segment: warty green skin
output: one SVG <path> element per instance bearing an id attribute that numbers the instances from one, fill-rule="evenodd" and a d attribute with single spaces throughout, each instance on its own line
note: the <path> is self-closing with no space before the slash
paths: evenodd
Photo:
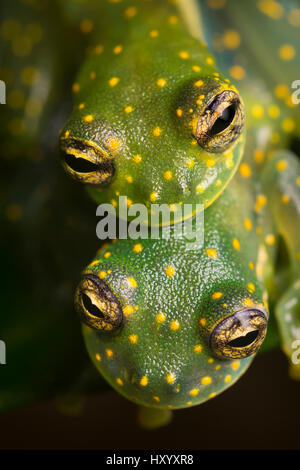
<path id="1" fill-rule="evenodd" d="M 90 185 L 89 192 L 96 202 L 110 202 L 116 206 L 120 195 L 126 195 L 131 203 L 144 203 L 149 210 L 151 203 L 197 203 L 206 208 L 221 194 L 233 176 L 241 159 L 243 146 L 243 134 L 228 147 L 219 149 L 218 153 L 204 150 L 193 137 L 199 117 L 212 98 L 224 90 L 236 90 L 227 79 L 220 75 L 215 67 L 213 58 L 204 43 L 191 36 L 177 8 L 166 1 L 142 2 L 130 1 L 111 3 L 106 0 L 92 17 L 93 29 L 90 34 L 90 54 L 80 70 L 73 87 L 74 95 L 74 110 L 61 135 L 61 147 L 65 150 L 73 139 L 88 143 L 100 153 L 103 161 L 113 165 L 115 169 L 113 177 L 105 180 L 103 185 Z M 83 152 L 74 156 L 84 158 Z M 88 7 L 92 9 L 94 2 L 89 2 Z M 88 17 L 88 9 L 84 17 Z"/>

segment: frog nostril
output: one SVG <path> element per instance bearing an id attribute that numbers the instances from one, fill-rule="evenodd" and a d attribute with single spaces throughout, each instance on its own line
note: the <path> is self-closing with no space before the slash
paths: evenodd
<path id="1" fill-rule="evenodd" d="M 104 318 L 104 316 L 100 309 L 95 305 L 92 302 L 89 296 L 83 293 L 82 295 L 82 299 L 84 306 L 86 309 L 90 314 L 99 318 Z"/>
<path id="2" fill-rule="evenodd" d="M 97 171 L 98 167 L 98 165 L 83 158 L 78 158 L 73 155 L 69 154 L 65 154 L 64 157 L 65 163 L 74 171 L 80 173 L 89 173 L 95 171 Z"/>
<path id="3" fill-rule="evenodd" d="M 253 343 L 256 339 L 259 333 L 259 331 L 257 330 L 253 330 L 255 331 L 250 332 L 243 336 L 241 336 L 233 340 L 228 342 L 228 345 L 235 348 L 242 348 L 248 346 Z"/>

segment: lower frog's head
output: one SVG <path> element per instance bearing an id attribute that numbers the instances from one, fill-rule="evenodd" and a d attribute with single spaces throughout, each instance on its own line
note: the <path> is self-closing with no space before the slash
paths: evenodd
<path id="1" fill-rule="evenodd" d="M 76 292 L 76 307 L 84 324 L 83 329 L 86 344 L 92 360 L 98 369 L 111 385 L 127 398 L 140 404 L 156 407 L 180 408 L 201 403 L 213 397 L 232 385 L 247 369 L 265 336 L 267 323 L 267 315 L 260 286 L 251 270 L 250 278 L 246 282 L 237 266 L 224 259 L 224 266 L 217 269 L 215 261 L 204 253 L 185 252 L 180 245 L 175 243 L 169 254 L 162 240 L 138 243 L 126 241 L 117 242 L 102 252 L 87 268 Z"/>
<path id="2" fill-rule="evenodd" d="M 225 188 L 237 169 L 243 150 L 243 136 L 244 116 L 243 105 L 237 90 L 216 71 L 213 59 L 204 44 L 189 37 L 182 37 L 181 33 L 169 32 L 167 26 L 157 39 L 148 32 L 139 40 L 125 39 L 125 43 L 116 47 L 95 48 L 82 70 L 74 87 L 75 104 L 73 114 L 61 134 L 62 163 L 67 173 L 77 180 L 88 185 L 90 195 L 98 202 L 109 202 L 117 208 L 119 195 L 127 196 L 128 204 L 143 203 L 150 212 L 150 204 L 170 204 L 188 203 L 209 206 Z"/>

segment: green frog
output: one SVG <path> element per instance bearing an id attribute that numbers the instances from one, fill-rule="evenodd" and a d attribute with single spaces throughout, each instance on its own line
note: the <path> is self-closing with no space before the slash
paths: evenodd
<path id="1" fill-rule="evenodd" d="M 169 11 L 158 15 L 153 2 L 144 8 L 132 7 L 129 26 L 124 2 L 117 3 L 114 16 L 129 28 L 125 45 L 113 29 L 109 31 L 110 50 L 98 54 L 94 48 L 75 84 L 75 110 L 62 133 L 63 165 L 72 176 L 89 186 L 89 192 L 97 202 L 105 201 L 117 205 L 117 196 L 127 194 L 130 202 L 142 202 L 150 209 L 150 202 L 173 204 L 202 203 L 204 211 L 204 243 L 190 248 L 190 242 L 175 235 L 175 228 L 170 228 L 171 239 L 119 240 L 102 250 L 86 270 L 76 292 L 75 305 L 84 323 L 83 331 L 88 350 L 95 365 L 112 386 L 127 398 L 139 404 L 141 422 L 149 428 L 167 422 L 172 409 L 193 406 L 212 398 L 233 384 L 247 368 L 264 340 L 271 309 L 271 325 L 275 313 L 283 348 L 290 360 L 291 375 L 299 379 L 299 366 L 293 355 L 299 340 L 299 267 L 300 263 L 299 228 L 300 165 L 293 153 L 281 149 L 287 148 L 299 130 L 299 112 L 286 89 L 297 67 L 297 61 L 292 63 L 283 83 L 276 85 L 274 94 L 265 70 L 257 63 L 250 44 L 244 43 L 240 55 L 248 64 L 248 70 L 227 60 L 217 72 L 213 59 L 209 60 L 204 43 L 190 37 L 190 47 L 185 44 L 187 31 L 177 31 L 174 45 L 171 26 L 180 25 L 180 20 L 168 20 Z M 223 10 L 234 12 L 241 26 L 256 7 L 234 2 L 207 1 L 207 5 L 213 12 L 206 22 L 208 40 L 215 25 L 216 11 L 221 11 L 219 21 L 230 27 L 230 20 Z M 221 37 L 231 53 L 241 43 L 241 34 L 233 28 Z M 256 10 L 262 35 L 265 25 L 266 3 Z M 160 18 L 167 36 L 158 46 L 149 40 L 161 37 Z M 161 56 L 165 57 L 166 69 L 171 71 L 172 79 L 156 67 L 161 63 Z M 244 101 L 246 110 L 247 136 L 245 147 L 240 144 L 244 139 Z M 292 34 L 288 38 L 294 39 L 290 61 L 296 56 L 296 41 Z M 117 57 L 112 54 L 112 44 L 119 44 Z M 190 126 L 183 139 L 182 130 L 189 120 Z M 240 94 L 237 89 L 226 76 L 238 82 Z M 155 86 L 165 91 L 165 102 Z M 135 50 L 122 61 L 122 53 Z M 185 171 L 180 160 L 183 155 L 186 160 Z M 142 165 L 136 169 L 135 154 Z M 179 43 L 179 58 L 173 53 Z M 191 86 L 191 70 L 196 73 Z M 149 69 L 145 65 L 146 58 L 150 60 Z M 187 179 L 189 191 L 183 190 Z M 129 43 L 133 37 L 139 45 Z"/>

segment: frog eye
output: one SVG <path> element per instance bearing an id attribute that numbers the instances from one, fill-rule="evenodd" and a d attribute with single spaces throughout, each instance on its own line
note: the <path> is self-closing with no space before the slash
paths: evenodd
<path id="1" fill-rule="evenodd" d="M 213 153 L 223 152 L 233 144 L 241 134 L 244 124 L 245 117 L 244 112 L 244 107 L 238 94 L 230 90 L 227 90 L 220 93 L 209 102 L 198 121 L 196 129 L 195 138 L 200 146 L 206 150 Z"/>
<path id="2" fill-rule="evenodd" d="M 210 336 L 210 345 L 213 351 L 217 356 L 225 358 L 243 358 L 254 354 L 258 349 L 265 338 L 267 326 L 267 314 L 262 310 L 249 308 L 237 312 L 227 317 L 215 326 Z"/>
<path id="3" fill-rule="evenodd" d="M 115 295 L 105 283 L 95 275 L 86 275 L 81 281 L 76 289 L 75 298 L 75 305 L 76 309 L 79 314 L 82 321 L 92 328 L 99 331 L 114 331 L 120 328 L 122 322 L 123 316 L 122 308 L 118 300 Z"/>
<path id="4" fill-rule="evenodd" d="M 99 149 L 86 142 L 75 139 L 61 139 L 61 156 L 62 164 L 65 170 L 70 176 L 76 180 L 86 184 L 97 185 L 101 185 L 108 184 L 112 179 L 114 172 L 114 167 L 111 158 Z"/>

